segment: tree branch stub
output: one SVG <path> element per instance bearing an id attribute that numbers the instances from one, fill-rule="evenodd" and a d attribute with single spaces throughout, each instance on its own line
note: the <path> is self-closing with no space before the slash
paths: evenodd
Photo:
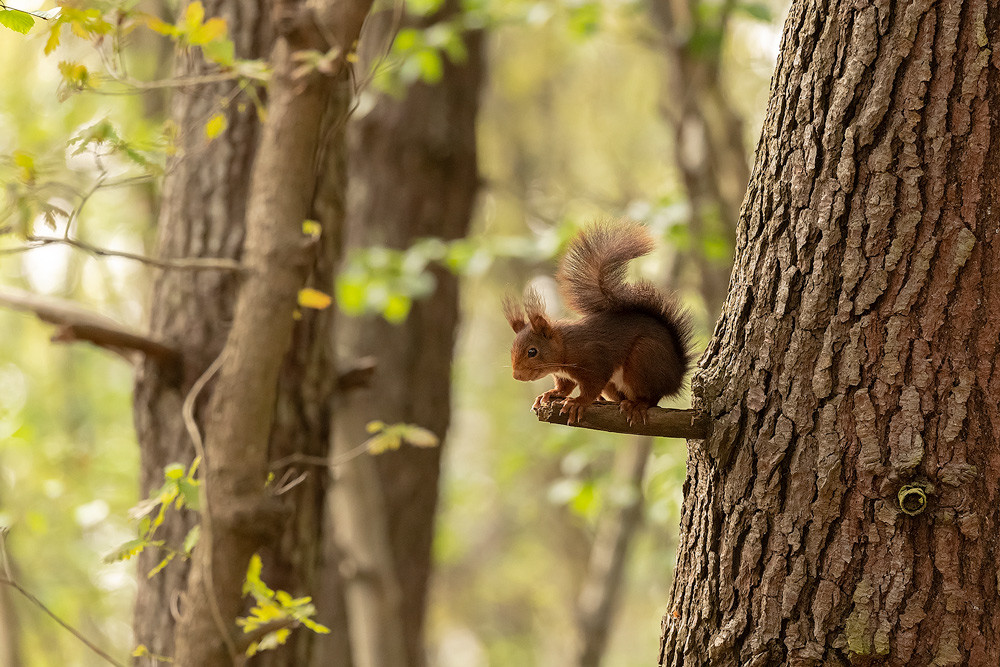
<path id="1" fill-rule="evenodd" d="M 708 428 L 707 422 L 698 411 L 691 409 L 677 409 L 653 407 L 649 409 L 647 423 L 629 425 L 624 414 L 620 411 L 617 403 L 607 402 L 596 403 L 586 408 L 582 421 L 572 424 L 567 424 L 567 415 L 559 413 L 564 401 L 554 401 L 535 410 L 539 421 L 611 432 L 662 437 L 675 437 L 689 439 L 703 439 L 707 436 Z"/>

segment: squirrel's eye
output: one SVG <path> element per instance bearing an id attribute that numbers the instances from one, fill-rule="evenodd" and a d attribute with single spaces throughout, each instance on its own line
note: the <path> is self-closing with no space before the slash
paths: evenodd
<path id="1" fill-rule="evenodd" d="M 533 357 L 537 356 L 538 352 L 539 351 L 535 348 L 533 347 L 528 349 L 527 354 L 528 357 Z"/>

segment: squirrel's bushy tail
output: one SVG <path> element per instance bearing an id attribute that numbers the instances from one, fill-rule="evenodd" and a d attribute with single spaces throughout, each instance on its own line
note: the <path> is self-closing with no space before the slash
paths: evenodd
<path id="1" fill-rule="evenodd" d="M 598 222 L 581 231 L 571 242 L 563 258 L 556 277 L 561 294 L 568 307 L 586 316 L 608 311 L 631 312 L 642 312 L 660 321 L 669 332 L 674 344 L 682 377 L 690 361 L 690 326 L 687 315 L 648 281 L 625 283 L 627 265 L 630 260 L 647 254 L 654 249 L 654 241 L 646 228 L 635 222 L 622 220 Z"/>
<path id="2" fill-rule="evenodd" d="M 582 231 L 572 240 L 562 260 L 557 276 L 561 294 L 566 304 L 572 309 L 582 314 L 591 314 L 619 308 L 628 305 L 634 306 L 635 286 L 628 286 L 624 281 L 629 260 L 648 254 L 654 249 L 654 242 L 648 231 L 637 223 L 629 221 L 605 221 L 593 224 Z"/>

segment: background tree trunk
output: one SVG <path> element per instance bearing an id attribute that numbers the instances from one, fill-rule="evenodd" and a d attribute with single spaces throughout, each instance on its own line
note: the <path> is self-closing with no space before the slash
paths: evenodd
<path id="1" fill-rule="evenodd" d="M 350 133 L 350 191 L 346 235 L 346 251 L 377 245 L 404 249 L 423 236 L 456 239 L 466 236 L 479 183 L 475 135 L 479 91 L 483 75 L 482 34 L 468 31 L 463 36 L 468 58 L 457 64 L 445 60 L 443 78 L 435 84 L 418 82 L 410 86 L 401 100 L 382 94 L 368 113 L 351 121 Z M 364 426 L 373 419 L 420 424 L 444 439 L 450 417 L 451 360 L 458 317 L 458 279 L 444 270 L 435 269 L 436 289 L 430 297 L 416 301 L 405 323 L 396 326 L 376 317 L 342 319 L 338 326 L 338 341 L 347 360 L 372 355 L 378 359 L 372 386 L 341 396 L 335 430 L 338 451 L 356 446 L 369 437 Z M 408 665 L 424 665 L 423 627 L 441 457 L 441 448 L 406 448 L 381 454 L 375 459 L 387 517 L 391 552 L 401 591 L 401 613 Z M 366 39 L 373 52 L 387 42 L 374 36 L 392 31 L 391 12 L 384 12 Z M 442 12 L 421 21 L 434 22 L 456 16 L 458 2 L 448 2 Z"/>
<path id="2" fill-rule="evenodd" d="M 256 152 L 259 125 L 256 108 L 249 104 L 220 107 L 221 100 L 234 94 L 233 83 L 176 91 L 171 117 L 181 131 L 178 155 L 167 173 L 159 224 L 158 255 L 164 257 L 237 257 L 241 256 L 251 168 Z M 183 351 L 184 366 L 170 370 L 147 360 L 138 372 L 135 409 L 137 430 L 142 448 L 142 493 L 146 495 L 163 483 L 163 466 L 173 462 L 189 463 L 195 453 L 181 417 L 181 404 L 194 382 L 219 353 L 229 329 L 238 278 L 230 273 L 198 273 L 173 271 L 158 276 L 151 303 L 151 332 Z M 337 376 L 332 353 L 332 311 L 304 310 L 292 333 L 293 344 L 280 373 L 270 445 L 270 459 L 275 461 L 296 453 L 324 458 L 329 447 L 332 392 Z M 323 597 L 315 577 L 320 556 L 326 473 L 314 467 L 285 464 L 275 471 L 279 482 L 306 475 L 282 500 L 295 511 L 278 538 L 263 549 L 264 577 L 272 586 L 299 595 L 315 594 L 317 607 L 335 615 L 342 606 L 338 596 Z M 333 269 L 339 248 L 345 184 L 343 133 L 351 93 L 343 82 L 324 113 L 323 148 L 317 151 L 320 183 L 301 192 L 307 199 L 314 198 L 310 216 L 320 220 L 323 230 L 305 271 L 312 286 L 331 292 Z M 160 655 L 172 655 L 179 592 L 185 588 L 189 567 L 178 559 L 152 580 L 144 576 L 163 556 L 151 551 L 140 557 L 135 625 L 136 640 Z M 269 4 L 218 2 L 206 4 L 206 16 L 225 16 L 239 57 L 258 58 L 266 55 L 271 46 Z M 313 634 L 299 630 L 285 647 L 257 656 L 255 665 L 305 664 L 312 650 Z M 197 518 L 188 512 L 169 512 L 162 533 L 171 544 L 179 544 Z M 228 130 L 209 144 L 201 128 L 216 111 L 227 114 Z M 346 635 L 342 623 L 333 625 L 331 656 L 346 656 Z M 180 54 L 177 75 L 201 72 L 201 60 Z M 199 398 L 199 406 L 206 405 L 211 396 L 212 383 Z"/>
<path id="3" fill-rule="evenodd" d="M 1000 322 L 990 315 L 1000 308 L 1000 247 L 995 243 L 1000 134 L 992 104 L 1000 92 L 996 58 L 988 47 L 1000 38 L 1000 9 L 995 2 L 894 2 L 859 6 L 834 1 L 824 6 L 803 0 L 791 7 L 753 177 L 739 230 L 734 278 L 721 320 L 694 382 L 696 400 L 715 422 L 708 440 L 690 445 L 677 570 L 663 629 L 660 665 L 759 665 L 784 664 L 995 665 L 1000 659 L 996 573 L 1000 564 L 987 536 L 997 534 L 1000 414 L 997 410 Z M 899 495 L 915 484 L 928 498 L 925 509 L 912 515 L 902 512 Z"/>
<path id="4" fill-rule="evenodd" d="M 734 245 L 738 217 L 749 177 L 748 160 L 744 144 L 743 120 L 727 94 L 721 70 L 726 33 L 735 3 L 718 4 L 694 0 L 684 3 L 674 0 L 649 0 L 651 13 L 658 30 L 667 65 L 662 106 L 663 115 L 674 131 L 674 163 L 678 169 L 690 209 L 689 223 L 692 245 L 689 255 L 700 278 L 700 290 L 712 322 L 720 312 L 732 270 L 731 249 Z"/>

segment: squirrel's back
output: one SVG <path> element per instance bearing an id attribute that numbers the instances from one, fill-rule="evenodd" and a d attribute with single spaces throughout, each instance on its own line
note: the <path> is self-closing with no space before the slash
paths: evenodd
<path id="1" fill-rule="evenodd" d="M 654 249 L 654 241 L 646 228 L 636 222 L 622 220 L 598 222 L 582 230 L 571 242 L 562 260 L 556 278 L 564 301 L 572 309 L 584 315 L 589 315 L 607 312 L 641 312 L 659 321 L 669 332 L 682 366 L 681 374 L 691 362 L 689 349 L 690 327 L 687 316 L 648 281 L 625 283 L 627 265 L 630 260 L 647 254 Z"/>

